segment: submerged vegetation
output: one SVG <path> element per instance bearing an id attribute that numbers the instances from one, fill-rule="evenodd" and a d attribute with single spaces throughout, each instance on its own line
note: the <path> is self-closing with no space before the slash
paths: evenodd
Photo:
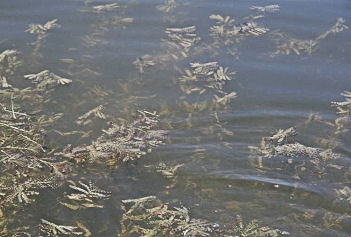
<path id="1" fill-rule="evenodd" d="M 14 72 L 19 65 L 21 65 L 21 61 L 19 59 L 19 52 L 15 50 L 4 50 L 0 55 L 0 88 L 8 88 L 13 87 L 8 82 L 8 78 L 14 74 Z"/>
<path id="2" fill-rule="evenodd" d="M 90 180 L 88 184 L 83 183 L 82 181 L 78 181 L 78 184 L 72 181 L 69 182 L 71 183 L 69 186 L 74 192 L 70 194 L 65 197 L 69 202 L 61 202 L 59 203 L 73 210 L 76 210 L 80 208 L 104 208 L 103 204 L 98 204 L 99 199 L 100 200 L 106 200 L 110 198 L 112 192 L 108 192 L 101 189 L 95 186 Z"/>
<path id="3" fill-rule="evenodd" d="M 189 210 L 185 207 L 176 207 L 168 203 L 164 203 L 155 196 L 148 196 L 137 199 L 122 200 L 122 208 L 124 212 L 121 222 L 121 232 L 119 236 L 132 236 L 138 234 L 135 236 L 189 236 L 194 237 L 217 236 L 239 236 L 266 237 L 275 237 L 289 235 L 287 231 L 282 231 L 268 227 L 261 227 L 255 220 L 245 225 L 241 217 L 237 216 L 236 225 L 231 229 L 224 229 L 216 223 L 212 223 L 206 220 L 192 218 Z"/>
<path id="4" fill-rule="evenodd" d="M 240 42 L 244 40 L 250 36 L 258 37 L 263 35 L 267 33 L 269 29 L 265 27 L 260 25 L 253 20 L 255 19 L 250 19 L 241 23 L 235 23 L 235 19 L 234 19 L 229 16 L 223 16 L 216 14 L 218 15 L 210 15 L 209 18 L 215 21 L 215 25 L 211 26 L 210 31 L 210 36 L 213 38 L 215 47 L 225 46 L 228 47 L 228 52 L 231 53 L 235 52 L 236 48 L 231 48 L 229 47 Z"/>
<path id="5" fill-rule="evenodd" d="M 296 141 L 294 137 L 297 135 L 295 128 L 293 127 L 284 130 L 280 129 L 273 135 L 269 137 L 262 137 L 261 143 L 259 147 L 248 147 L 259 156 L 270 158 L 274 157 L 278 157 L 301 158 L 306 159 L 306 162 L 309 162 L 319 170 L 325 169 L 330 160 L 334 160 L 339 158 L 339 155 L 333 153 L 331 149 L 324 149 L 306 146 Z M 293 161 L 289 161 L 290 163 Z"/>
<path id="6" fill-rule="evenodd" d="M 52 20 L 47 22 L 43 25 L 39 24 L 30 24 L 28 29 L 25 31 L 36 36 L 36 40 L 32 44 L 34 47 L 33 51 L 33 55 L 36 57 L 41 57 L 40 49 L 42 48 L 48 36 L 49 31 L 51 31 L 51 30 L 59 27 L 61 26 L 57 23 L 58 19 L 54 19 Z"/>
<path id="7" fill-rule="evenodd" d="M 135 115 L 136 119 L 132 122 L 125 122 L 121 124 L 112 123 L 108 129 L 102 131 L 103 133 L 99 138 L 92 142 L 92 144 L 88 146 L 84 145 L 77 147 L 73 147 L 69 144 L 62 152 L 54 154 L 57 156 L 62 156 L 68 159 L 76 161 L 78 163 L 101 163 L 113 167 L 117 167 L 124 163 L 136 160 L 140 158 L 149 152 L 151 152 L 154 147 L 164 144 L 167 135 L 167 131 L 154 129 L 158 126 L 158 114 L 145 111 L 138 111 L 138 114 Z"/>
<path id="8" fill-rule="evenodd" d="M 344 96 L 345 100 L 341 102 L 332 102 L 332 106 L 336 107 L 339 118 L 336 119 L 334 123 L 337 131 L 335 132 L 339 133 L 343 133 L 348 132 L 351 127 L 351 92 L 349 91 L 345 91 L 340 95 Z"/>
<path id="9" fill-rule="evenodd" d="M 252 10 L 254 10 L 260 12 L 264 12 L 262 13 L 268 12 L 272 13 L 276 12 L 280 10 L 280 6 L 276 4 L 272 5 L 262 6 L 253 6 L 249 8 Z"/>
<path id="10" fill-rule="evenodd" d="M 232 76 L 236 73 L 235 72 L 231 72 L 226 68 L 219 66 L 218 62 L 210 62 L 206 63 L 190 63 L 190 70 L 185 70 L 184 75 L 179 79 L 180 85 L 181 90 L 187 95 L 191 94 L 196 93 L 200 95 L 208 91 L 214 91 L 213 102 L 216 104 L 220 104 L 225 105 L 230 102 L 231 99 L 236 97 L 236 92 L 225 92 L 225 86 L 227 82 L 232 80 Z"/>
<path id="11" fill-rule="evenodd" d="M 127 82 L 108 80 L 107 85 L 103 84 L 104 70 L 93 58 L 100 60 L 102 47 L 114 47 L 108 37 L 119 37 L 122 31 L 135 25 L 135 19 L 130 16 L 126 3 L 100 3 L 88 0 L 79 11 L 93 18 L 78 47 L 69 48 L 67 52 L 83 52 L 81 58 L 65 57 L 58 60 L 65 68 L 57 70 L 51 68 L 52 62 L 46 60 L 43 49 L 52 30 L 61 27 L 57 18 L 42 24 L 30 24 L 26 32 L 37 37 L 32 44 L 32 53 L 29 57 L 10 47 L 0 53 L 0 236 L 92 236 L 103 233 L 113 225 L 118 236 L 231 236 L 274 237 L 290 235 L 288 231 L 277 230 L 282 222 L 269 223 L 265 220 L 250 220 L 246 222 L 237 211 L 247 211 L 234 203 L 216 206 L 212 216 L 204 218 L 192 210 L 208 201 L 228 193 L 207 188 L 196 179 L 197 173 L 192 178 L 188 174 L 189 167 L 210 173 L 211 169 L 200 164 L 204 160 L 210 164 L 228 161 L 206 160 L 221 145 L 232 154 L 234 147 L 228 137 L 234 137 L 233 127 L 228 126 L 228 115 L 241 96 L 236 73 L 222 58 L 223 51 L 239 60 L 240 46 L 267 36 L 275 42 L 273 56 L 294 54 L 299 55 L 310 55 L 322 47 L 321 42 L 332 35 L 349 29 L 344 19 L 340 17 L 331 28 L 315 38 L 303 40 L 289 37 L 287 33 L 269 29 L 259 20 L 272 13 L 279 14 L 280 5 L 252 6 L 248 9 L 259 14 L 246 16 L 239 20 L 216 13 L 204 16 L 211 22 L 204 34 L 202 28 L 187 21 L 177 22 L 174 12 L 179 8 L 187 8 L 191 3 L 174 0 L 165 0 L 153 10 L 167 19 L 161 29 L 162 37 L 158 50 L 138 57 L 126 63 L 140 73 L 138 78 L 128 78 Z M 345 99 L 331 103 L 337 115 L 332 119 L 312 114 L 303 125 L 278 130 L 270 136 L 263 137 L 258 146 L 248 146 L 258 175 L 276 169 L 295 182 L 289 197 L 292 201 L 299 194 L 303 199 L 310 195 L 298 190 L 300 182 L 317 186 L 322 179 L 328 180 L 332 175 L 335 180 L 328 197 L 335 208 L 346 207 L 340 216 L 326 213 L 323 217 L 323 225 L 329 229 L 342 229 L 341 223 L 351 212 L 350 164 L 343 158 L 348 148 L 340 147 L 340 140 L 347 135 L 351 127 L 351 92 L 347 90 L 340 94 Z M 152 157 L 150 166 L 143 163 L 155 149 L 172 142 L 172 132 L 173 128 L 190 129 L 201 136 L 180 138 L 190 142 L 194 148 L 191 157 L 175 163 L 168 157 Z M 162 179 L 161 192 L 152 190 L 132 191 L 132 195 L 119 190 L 119 180 L 106 189 L 95 180 L 83 178 L 90 175 L 96 179 L 111 180 L 111 172 L 122 171 L 135 183 L 140 181 L 134 174 L 143 171 Z M 147 74 L 153 70 L 162 73 L 166 72 L 166 80 L 171 71 L 177 75 L 169 86 L 176 97 L 164 99 L 156 93 L 139 94 L 141 89 L 157 86 Z M 107 212 L 112 202 L 115 207 L 120 205 L 120 219 L 106 221 L 98 231 L 91 231 L 80 218 L 90 215 L 89 211 Z M 301 126 L 312 126 L 312 121 L 334 130 L 318 142 L 306 140 Z M 171 194 L 182 188 L 187 192 L 196 194 L 187 200 L 190 207 L 185 207 L 180 200 L 173 200 Z M 43 207 L 41 202 L 45 199 L 52 205 L 45 215 L 40 217 L 32 210 Z M 321 221 L 307 210 L 295 219 Z M 212 138 L 218 143 L 215 147 L 199 141 Z M 177 156 L 184 156 L 182 146 L 173 145 Z M 223 217 L 224 209 L 232 208 L 236 213 L 230 212 Z M 198 127 L 201 119 L 205 120 L 206 127 Z M 293 202 L 294 209 L 306 209 Z M 62 112 L 72 111 L 73 119 Z M 170 103 L 176 104 L 178 110 L 171 109 Z M 116 86 L 118 90 L 109 89 L 110 84 Z M 236 194 L 242 198 L 239 187 Z M 280 188 L 279 184 L 274 184 L 274 189 Z M 25 217 L 29 223 L 21 223 Z M 233 187 L 228 184 L 225 191 Z M 66 131 L 73 126 L 76 130 Z"/>
<path id="12" fill-rule="evenodd" d="M 315 52 L 318 45 L 320 41 L 327 38 L 331 34 L 335 34 L 343 31 L 349 28 L 345 24 L 345 20 L 342 18 L 338 18 L 335 24 L 331 28 L 314 39 L 305 40 L 290 38 L 285 34 L 280 32 L 274 32 L 272 35 L 275 41 L 278 43 L 276 52 L 272 56 L 278 55 L 280 54 L 285 55 L 289 55 L 290 53 L 294 53 L 297 55 L 303 54 L 302 53 L 310 55 Z"/>
<path id="13" fill-rule="evenodd" d="M 138 236 L 211 236 L 215 236 L 219 234 L 218 229 L 215 225 L 204 220 L 196 219 L 192 219 L 189 214 L 189 210 L 184 207 L 176 207 L 172 208 L 167 204 L 161 201 L 154 196 L 142 197 L 144 198 L 123 200 L 123 204 L 122 208 L 124 212 L 121 222 L 121 231 L 120 236 L 130 236 L 134 234 L 138 234 Z"/>
<path id="14" fill-rule="evenodd" d="M 37 89 L 40 91 L 46 91 L 47 89 L 54 88 L 60 85 L 64 85 L 69 84 L 73 81 L 71 79 L 63 78 L 47 70 L 45 70 L 36 74 L 32 74 L 24 75 L 25 78 L 32 81 L 32 82 L 37 84 Z"/>

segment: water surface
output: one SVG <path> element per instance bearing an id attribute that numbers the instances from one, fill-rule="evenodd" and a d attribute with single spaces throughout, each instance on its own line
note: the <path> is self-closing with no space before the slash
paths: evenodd
<path id="1" fill-rule="evenodd" d="M 351 19 L 351 2 L 346 0 L 276 1 L 210 0 L 176 1 L 177 7 L 166 13 L 156 9 L 164 1 L 117 1 L 123 7 L 114 11 L 99 14 L 92 12 L 92 6 L 111 3 L 111 1 L 53 0 L 13 0 L 0 2 L 0 51 L 16 49 L 22 52 L 25 58 L 32 58 L 34 36 L 25 32 L 29 24 L 42 24 L 56 18 L 61 27 L 51 31 L 40 50 L 41 55 L 33 65 L 24 65 L 23 72 L 27 74 L 47 69 L 74 81 L 69 87 L 60 88 L 51 94 L 53 101 L 45 107 L 47 113 L 64 113 L 64 117 L 57 122 L 52 130 L 66 131 L 83 129 L 93 130 L 90 137 L 71 136 L 63 137 L 54 132 L 49 132 L 48 139 L 59 148 L 71 143 L 75 145 L 89 143 L 99 135 L 102 128 L 106 127 L 105 121 L 98 120 L 86 128 L 82 128 L 74 123 L 78 116 L 103 103 L 111 116 L 126 118 L 139 108 L 161 113 L 161 128 L 169 130 L 169 137 L 166 145 L 157 148 L 134 164 L 124 166 L 116 170 L 106 169 L 99 172 L 86 172 L 83 168 L 76 179 L 92 180 L 104 189 L 112 192 L 112 198 L 105 202 L 105 208 L 73 211 L 59 205 L 56 201 L 68 188 L 64 187 L 41 195 L 37 202 L 26 210 L 33 217 L 19 222 L 33 225 L 43 218 L 64 224 L 69 220 L 80 220 L 88 227 L 94 236 L 116 236 L 122 212 L 120 208 L 121 200 L 155 195 L 166 202 L 179 202 L 190 209 L 194 216 L 204 218 L 229 227 L 238 213 L 246 220 L 257 219 L 260 223 L 290 232 L 292 236 L 351 236 L 351 204 L 336 202 L 335 190 L 351 185 L 350 174 L 344 176 L 337 171 L 321 175 L 311 172 L 309 165 L 297 178 L 294 164 L 289 165 L 285 159 L 269 158 L 263 160 L 263 167 L 257 166 L 257 157 L 251 155 L 247 146 L 258 146 L 262 137 L 269 136 L 277 130 L 297 126 L 299 142 L 309 146 L 324 148 L 316 141 L 330 137 L 334 129 L 320 124 L 304 124 L 311 113 L 318 113 L 323 119 L 332 122 L 337 118 L 336 109 L 330 106 L 331 101 L 342 101 L 341 91 L 350 90 L 351 70 L 351 31 L 347 30 L 334 34 L 319 42 L 316 50 L 311 54 L 306 53 L 272 56 L 279 45 L 274 39 L 274 31 L 284 32 L 289 38 L 305 40 L 313 39 L 331 28 L 340 16 L 350 26 Z M 179 86 L 180 70 L 188 69 L 191 62 L 205 63 L 215 61 L 237 74 L 225 86 L 225 91 L 235 91 L 238 96 L 218 112 L 219 123 L 214 116 L 214 109 L 192 112 L 186 109 L 183 102 L 212 101 L 212 95 L 184 95 Z M 239 24 L 245 22 L 245 17 L 257 14 L 250 6 L 264 6 L 278 3 L 281 9 L 275 13 L 268 12 L 255 21 L 271 31 L 259 37 L 248 36 L 236 44 L 214 46 L 209 30 L 216 23 L 208 17 L 213 14 L 232 17 Z M 188 57 L 163 62 L 147 69 L 141 74 L 132 62 L 146 54 L 154 55 L 167 54 L 161 44 L 162 39 L 168 39 L 165 33 L 166 27 L 179 28 L 194 25 L 200 40 L 195 47 L 204 44 L 211 49 L 200 52 L 190 51 Z M 343 172 L 350 169 L 351 135 L 347 132 L 336 137 L 340 145 L 333 150 L 341 156 L 339 163 L 344 166 Z M 184 164 L 178 171 L 177 184 L 171 189 L 165 188 L 170 182 L 152 168 L 161 162 L 171 165 Z M 117 16 L 133 18 L 133 22 L 116 26 L 106 25 L 102 35 L 94 35 L 105 21 Z M 95 87 L 108 92 L 107 96 L 100 96 L 89 91 Z M 74 59 L 80 66 L 62 62 L 64 58 Z M 19 73 L 13 84 L 25 83 Z M 237 50 L 234 56 L 228 53 L 228 48 Z"/>

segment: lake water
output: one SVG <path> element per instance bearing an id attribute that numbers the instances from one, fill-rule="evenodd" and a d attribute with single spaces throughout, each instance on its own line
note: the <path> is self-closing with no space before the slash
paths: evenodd
<path id="1" fill-rule="evenodd" d="M 79 116 L 100 105 L 105 107 L 105 113 L 113 120 L 117 118 L 129 119 L 136 110 L 156 111 L 160 116 L 159 129 L 169 130 L 166 144 L 157 147 L 136 162 L 126 164 L 117 169 L 102 166 L 96 169 L 75 168 L 74 175 L 68 176 L 69 180 L 92 180 L 99 187 L 112 193 L 110 199 L 104 201 L 104 208 L 90 208 L 74 211 L 60 204 L 62 197 L 70 190 L 67 184 L 54 190 L 42 191 L 35 203 L 25 208 L 17 218 L 17 224 L 33 226 L 39 224 L 41 218 L 65 225 L 73 225 L 78 221 L 84 224 L 94 236 L 116 236 L 120 229 L 120 221 L 122 217 L 121 200 L 155 195 L 164 202 L 177 203 L 188 208 L 193 217 L 206 219 L 228 229 L 235 221 L 236 215 L 240 215 L 246 223 L 255 218 L 259 223 L 289 232 L 291 236 L 351 236 L 351 196 L 342 196 L 336 191 L 351 186 L 351 133 L 347 131 L 338 132 L 334 121 L 339 117 L 336 107 L 331 106 L 331 101 L 343 101 L 342 91 L 351 90 L 351 31 L 345 26 L 351 26 L 351 2 L 347 0 L 274 1 L 238 0 L 178 0 L 172 1 L 150 0 L 145 1 L 55 0 L 1 0 L 0 5 L 0 51 L 15 49 L 21 52 L 25 63 L 8 82 L 22 88 L 32 85 L 23 76 L 47 69 L 56 74 L 73 80 L 70 85 L 61 87 L 49 94 L 50 102 L 43 104 L 43 114 L 64 113 L 63 117 L 47 130 L 48 144 L 60 150 L 68 144 L 78 145 L 89 144 L 100 135 L 109 119 L 94 118 L 86 126 L 75 123 Z M 264 157 L 251 153 L 249 147 L 260 145 L 261 138 L 271 136 L 280 129 L 286 129 L 294 126 L 297 132 L 296 142 L 309 147 L 331 150 L 340 157 L 317 164 L 305 155 L 294 156 Z M 231 80 L 225 80 L 220 89 L 211 87 L 210 75 L 198 74 L 199 81 L 182 81 L 187 69 L 194 76 L 196 67 L 191 67 L 191 63 L 203 63 L 218 62 L 216 69 L 228 68 Z M 55 18 L 60 26 L 49 30 L 35 51 L 36 36 L 25 32 L 30 24 L 43 24 Z M 195 26 L 196 30 L 173 41 L 167 36 L 167 28 L 181 28 Z M 170 167 L 180 165 L 174 177 L 166 177 L 157 171 L 162 163 Z M 55 132 L 91 131 L 87 137 L 77 134 L 62 136 Z M 113 3 L 119 4 L 106 10 L 93 7 Z M 139 58 L 141 63 L 152 62 L 141 70 L 134 62 Z M 341 17 L 343 26 L 339 33 L 333 27 Z M 211 32 L 213 26 L 223 27 L 222 34 Z M 235 98 L 217 100 L 233 92 L 237 92 Z M 323 121 L 306 121 L 315 113 Z M 276 4 L 280 7 L 250 9 L 253 6 L 266 6 Z M 253 30 L 246 30 L 245 24 L 254 22 Z M 190 45 L 184 46 L 184 39 L 190 39 Z M 175 42 L 176 48 L 170 46 L 170 42 Z M 228 30 L 239 29 L 236 33 Z"/>

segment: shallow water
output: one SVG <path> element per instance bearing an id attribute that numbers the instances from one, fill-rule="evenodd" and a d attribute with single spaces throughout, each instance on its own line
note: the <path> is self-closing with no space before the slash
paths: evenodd
<path id="1" fill-rule="evenodd" d="M 307 40 L 315 38 L 332 27 L 339 17 L 345 19 L 347 25 L 351 26 L 351 2 L 346 0 L 303 1 L 299 0 L 275 2 L 268 1 L 200 0 L 196 1 L 176 0 L 177 7 L 166 13 L 156 9 L 164 1 L 118 1 L 122 7 L 110 12 L 92 13 L 92 6 L 113 2 L 107 1 L 59 0 L 13 0 L 0 2 L 0 51 L 15 49 L 21 51 L 29 63 L 16 73 L 12 83 L 18 86 L 26 86 L 23 75 L 37 72 L 46 69 L 74 81 L 70 86 L 57 89 L 52 95 L 52 102 L 44 106 L 47 113 L 65 113 L 63 117 L 48 132 L 48 142 L 62 148 L 69 143 L 76 145 L 89 143 L 99 135 L 106 122 L 98 119 L 93 124 L 83 128 L 74 123 L 78 116 L 103 103 L 111 116 L 126 118 L 138 109 L 157 111 L 161 116 L 161 129 L 170 130 L 167 144 L 157 148 L 134 164 L 121 167 L 116 170 L 107 168 L 96 171 L 87 171 L 82 168 L 74 179 L 94 180 L 99 187 L 112 192 L 112 198 L 106 201 L 104 208 L 73 211 L 59 205 L 57 201 L 69 188 L 65 187 L 42 193 L 36 203 L 27 208 L 23 216 L 30 214 L 32 218 L 18 219 L 21 224 L 35 225 L 42 218 L 55 222 L 70 224 L 78 220 L 88 227 L 94 236 L 116 236 L 122 213 L 120 208 L 121 200 L 155 195 L 166 202 L 179 202 L 190 209 L 193 216 L 207 219 L 228 227 L 238 213 L 246 220 L 257 219 L 260 223 L 290 232 L 291 236 L 351 236 L 351 203 L 336 202 L 335 190 L 351 185 L 350 174 L 340 172 L 350 170 L 351 135 L 348 131 L 336 137 L 340 145 L 333 150 L 342 157 L 336 162 L 344 167 L 342 171 L 334 170 L 319 175 L 306 164 L 306 171 L 296 176 L 296 163 L 288 164 L 285 158 L 264 158 L 262 166 L 258 166 L 256 157 L 251 155 L 247 146 L 258 146 L 262 137 L 269 136 L 277 130 L 297 126 L 298 135 L 297 141 L 308 146 L 324 148 L 317 141 L 321 139 L 331 139 L 333 128 L 317 123 L 305 124 L 311 113 L 317 113 L 325 120 L 332 122 L 337 118 L 336 109 L 330 106 L 331 101 L 339 101 L 343 99 L 340 93 L 351 88 L 351 33 L 349 29 L 329 36 L 318 44 L 316 51 L 311 54 L 272 55 L 279 44 L 274 41 L 273 31 L 283 32 L 290 38 Z M 197 44 L 214 45 L 208 29 L 216 23 L 208 17 L 213 14 L 233 17 L 239 25 L 246 16 L 257 14 L 250 6 L 263 6 L 278 3 L 281 10 L 272 13 L 268 12 L 255 21 L 271 30 L 260 37 L 249 36 L 230 46 L 223 45 L 199 52 L 190 52 L 188 57 L 163 62 L 147 69 L 141 74 L 132 62 L 145 54 L 156 55 L 166 53 L 161 45 L 161 39 L 166 39 L 166 27 L 176 28 L 196 25 L 196 35 L 202 39 Z M 188 112 L 182 101 L 212 101 L 211 95 L 186 95 L 180 90 L 178 78 L 182 76 L 178 69 L 187 70 L 191 62 L 206 62 L 217 61 L 220 65 L 238 73 L 225 86 L 225 91 L 237 91 L 237 98 L 231 100 L 224 109 L 218 109 L 219 124 L 215 119 L 213 109 L 206 109 L 201 112 Z M 35 37 L 25 32 L 29 24 L 42 24 L 56 18 L 61 27 L 51 31 L 40 49 L 41 57 L 31 60 Z M 161 162 L 171 165 L 184 164 L 179 170 L 176 185 L 170 189 L 165 188 L 171 182 L 155 171 L 155 166 Z M 102 35 L 95 35 L 96 45 L 90 45 L 94 39 L 82 40 L 97 30 L 103 21 L 116 16 L 134 18 L 133 22 L 118 26 L 106 25 Z M 54 132 L 55 129 L 66 132 L 72 130 L 92 130 L 91 136 L 84 138 L 75 135 L 63 137 Z M 90 91 L 95 85 L 108 93 L 105 97 Z M 236 56 L 228 55 L 228 48 L 237 49 Z M 74 59 L 76 63 L 63 63 L 62 58 Z M 301 157 L 295 161 L 299 164 L 304 162 Z M 83 69 L 87 68 L 98 73 L 87 72 Z"/>

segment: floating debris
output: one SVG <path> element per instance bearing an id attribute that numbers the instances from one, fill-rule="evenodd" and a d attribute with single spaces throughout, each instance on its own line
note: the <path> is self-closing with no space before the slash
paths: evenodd
<path id="1" fill-rule="evenodd" d="M 60 85 L 64 85 L 69 84 L 73 81 L 70 79 L 63 78 L 53 73 L 48 70 L 44 70 L 36 74 L 30 74 L 23 76 L 27 79 L 32 80 L 32 82 L 37 84 L 37 88 L 39 91 L 43 91 L 47 89 L 50 89 L 56 87 Z"/>
<path id="2" fill-rule="evenodd" d="M 90 180 L 88 184 L 86 184 L 80 181 L 78 181 L 79 186 L 72 181 L 70 182 L 72 183 L 69 187 L 79 193 L 73 193 L 66 195 L 66 197 L 70 202 L 71 203 L 63 202 L 59 202 L 63 205 L 73 210 L 76 210 L 80 208 L 103 208 L 103 205 L 98 203 L 99 200 L 106 200 L 110 198 L 111 194 L 111 193 L 101 189 L 95 186 Z"/>
<path id="3" fill-rule="evenodd" d="M 85 232 L 79 231 L 80 228 L 76 226 L 69 226 L 59 225 L 48 221 L 44 219 L 41 219 L 40 231 L 41 233 L 46 235 L 47 236 L 53 236 L 68 235 L 72 236 L 73 235 L 83 235 L 84 233 Z"/>
<path id="4" fill-rule="evenodd" d="M 58 28 L 61 26 L 57 23 L 58 19 L 54 19 L 52 20 L 47 22 L 43 25 L 39 24 L 30 24 L 28 29 L 24 32 L 28 32 L 30 34 L 36 35 L 37 38 L 35 42 L 33 43 L 32 43 L 35 47 L 33 53 L 34 55 L 39 56 L 40 56 L 39 51 L 42 46 L 45 42 L 48 35 L 48 32 L 53 29 Z"/>
<path id="5" fill-rule="evenodd" d="M 250 7 L 250 10 L 253 10 L 265 13 L 268 12 L 272 13 L 276 12 L 280 10 L 280 6 L 276 4 L 272 5 L 262 6 L 254 6 Z"/>

